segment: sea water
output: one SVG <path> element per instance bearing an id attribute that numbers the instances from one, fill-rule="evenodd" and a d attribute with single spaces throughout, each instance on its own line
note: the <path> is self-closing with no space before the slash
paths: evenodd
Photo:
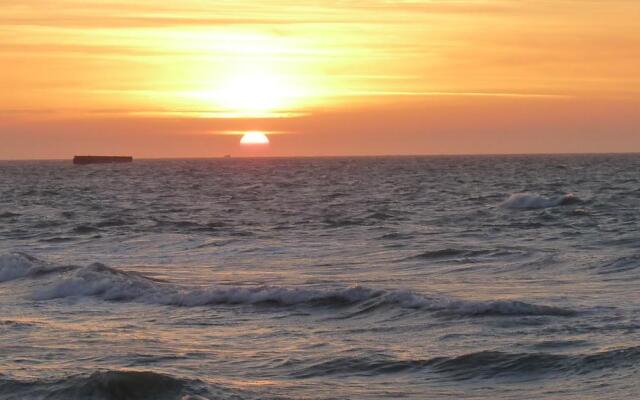
<path id="1" fill-rule="evenodd" d="M 0 399 L 345 399 L 626 399 L 640 396 L 640 155 L 557 156 L 493 156 L 168 160 L 137 160 L 131 164 L 74 166 L 68 161 L 0 162 Z"/>

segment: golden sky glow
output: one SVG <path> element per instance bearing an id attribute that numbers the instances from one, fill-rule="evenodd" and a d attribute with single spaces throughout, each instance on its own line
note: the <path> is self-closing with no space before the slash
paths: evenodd
<path id="1" fill-rule="evenodd" d="M 640 2 L 633 0 L 407 0 L 257 1 L 46 0 L 0 1 L 0 138 L 5 142 L 0 158 L 68 157 L 73 152 L 132 152 L 146 157 L 219 155 L 233 152 L 238 139 L 216 134 L 231 130 L 275 130 L 290 133 L 273 139 L 273 155 L 366 154 L 609 151 L 640 151 L 638 106 L 640 102 Z M 146 146 L 151 135 L 155 145 Z"/>

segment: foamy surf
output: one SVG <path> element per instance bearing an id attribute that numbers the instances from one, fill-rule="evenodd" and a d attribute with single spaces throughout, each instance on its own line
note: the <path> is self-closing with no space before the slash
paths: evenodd
<path id="1" fill-rule="evenodd" d="M 8 269 L 7 277 L 39 277 L 44 270 L 49 273 L 34 290 L 32 298 L 39 301 L 76 297 L 91 297 L 109 301 L 127 301 L 169 306 L 190 307 L 225 305 L 266 305 L 283 307 L 292 306 L 323 307 L 338 308 L 359 305 L 371 310 L 385 306 L 394 308 L 419 309 L 447 316 L 573 316 L 576 311 L 559 307 L 533 304 L 512 300 L 496 300 L 480 301 L 466 300 L 440 295 L 427 296 L 407 290 L 394 290 L 371 288 L 362 286 L 338 287 L 331 289 L 320 289 L 309 287 L 259 286 L 244 285 L 240 286 L 224 285 L 208 287 L 192 287 L 157 281 L 141 274 L 122 271 L 97 263 L 86 266 L 53 266 L 33 257 L 22 254 L 1 257 L 0 270 Z"/>
<path id="2" fill-rule="evenodd" d="M 528 193 L 516 193 L 510 195 L 508 199 L 501 203 L 501 207 L 512 209 L 539 209 L 556 207 L 564 205 L 573 204 L 580 202 L 579 198 L 571 193 L 547 198 L 539 195 Z"/>
<path id="3" fill-rule="evenodd" d="M 29 255 L 24 253 L 11 253 L 0 255 L 0 282 L 4 282 L 31 276 L 35 276 L 68 269 L 69 267 L 58 266 L 52 265 Z"/>

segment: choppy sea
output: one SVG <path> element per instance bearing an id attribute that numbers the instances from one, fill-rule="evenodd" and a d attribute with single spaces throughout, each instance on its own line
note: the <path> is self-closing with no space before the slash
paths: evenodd
<path id="1" fill-rule="evenodd" d="M 73 166 L 69 161 L 0 162 L 0 399 L 632 399 L 640 396 L 640 155 L 562 155 L 554 156 L 486 156 L 176 160 L 138 160 L 130 164 Z"/>

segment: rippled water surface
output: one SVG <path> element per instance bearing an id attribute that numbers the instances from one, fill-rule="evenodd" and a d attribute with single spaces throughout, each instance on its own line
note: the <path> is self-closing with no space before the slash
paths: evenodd
<path id="1" fill-rule="evenodd" d="M 0 162 L 0 399 L 477 399 L 623 399 L 640 397 L 640 356 L 640 155 L 606 155 L 596 156 L 412 157 L 390 158 L 256 159 L 137 161 L 131 164 L 75 166 L 67 162 Z"/>

